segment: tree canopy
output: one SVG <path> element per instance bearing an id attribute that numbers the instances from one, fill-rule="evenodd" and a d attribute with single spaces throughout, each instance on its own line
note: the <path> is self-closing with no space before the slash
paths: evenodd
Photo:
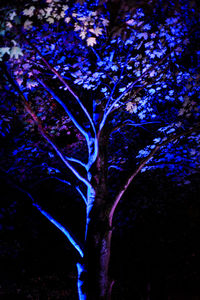
<path id="1" fill-rule="evenodd" d="M 22 182 L 29 183 L 30 189 L 34 181 L 48 179 L 50 176 L 74 188 L 86 206 L 86 219 L 85 240 L 89 253 L 91 245 L 110 243 L 110 233 L 106 233 L 102 239 L 100 232 L 112 229 L 113 214 L 119 202 L 138 173 L 157 168 L 166 168 L 166 174 L 171 175 L 180 183 L 189 183 L 191 174 L 199 172 L 200 147 L 199 140 L 199 89 L 199 51 L 198 47 L 199 29 L 199 19 L 197 3 L 193 1 L 170 1 L 167 7 L 162 1 L 135 2 L 132 6 L 128 1 L 75 1 L 49 0 L 43 1 L 33 0 L 22 2 L 18 6 L 6 5 L 2 9 L 0 29 L 1 42 L 0 53 L 2 84 L 1 113 L 0 130 L 3 142 L 12 139 L 2 150 L 2 169 L 7 173 L 14 175 Z M 35 207 L 64 233 L 83 258 L 84 250 L 68 232 L 33 200 Z M 100 276 L 101 285 L 105 287 L 105 274 Z M 78 264 L 78 272 L 82 273 L 82 267 Z M 91 231 L 94 236 L 89 243 Z M 108 224 L 101 226 L 105 219 Z M 92 270 L 92 262 L 87 269 Z M 85 299 L 80 292 L 80 299 Z M 104 263 L 110 260 L 106 258 Z"/>
<path id="2" fill-rule="evenodd" d="M 165 18 L 161 21 L 162 10 L 149 4 L 141 8 L 126 6 L 115 16 L 109 8 L 109 4 L 104 3 L 100 6 L 89 2 L 71 4 L 65 1 L 47 1 L 43 3 L 37 1 L 33 1 L 20 10 L 16 8 L 7 9 L 2 17 L 1 34 L 4 44 L 1 48 L 1 60 L 8 63 L 13 73 L 21 91 L 34 100 L 32 107 L 37 115 L 45 124 L 52 136 L 58 136 L 62 133 L 72 134 L 68 131 L 69 117 L 78 127 L 80 122 L 83 128 L 79 128 L 84 137 L 84 129 L 89 130 L 92 134 L 94 123 L 101 118 L 100 129 L 107 123 L 111 132 L 126 126 L 145 126 L 149 123 L 154 123 L 154 138 L 151 145 L 139 152 L 138 158 L 147 156 L 151 149 L 165 140 L 169 136 L 197 125 L 199 116 L 198 97 L 199 92 L 198 57 L 198 51 L 193 38 L 198 36 L 198 30 L 195 3 L 189 4 L 185 3 L 173 10 L 175 4 L 171 3 L 163 14 Z M 190 146 L 183 146 L 179 138 L 179 145 L 176 149 L 179 160 L 192 160 L 190 170 L 195 167 L 193 159 L 197 162 L 198 152 L 195 144 L 198 143 L 198 137 L 193 134 L 190 138 Z M 56 111 L 53 101 L 55 90 L 49 86 L 54 86 L 59 92 L 57 100 L 66 111 L 65 97 L 73 108 L 70 116 L 61 116 L 52 126 L 53 120 L 58 116 L 51 113 Z M 156 166 L 163 166 L 169 159 L 172 152 L 172 160 L 178 160 L 174 156 L 174 151 L 169 151 L 172 147 L 170 143 L 156 161 Z M 2 131 L 8 131 L 10 116 L 2 114 Z M 95 119 L 92 123 L 89 115 L 93 109 Z M 28 130 L 32 130 L 33 124 L 29 118 Z M 190 62 L 185 61 L 189 56 Z M 4 105 L 9 106 L 6 101 Z"/>

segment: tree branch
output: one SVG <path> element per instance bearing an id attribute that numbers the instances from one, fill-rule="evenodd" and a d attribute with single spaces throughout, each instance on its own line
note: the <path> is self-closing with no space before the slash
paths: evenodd
<path id="1" fill-rule="evenodd" d="M 41 179 L 33 184 L 32 187 L 36 186 L 39 183 L 46 180 L 53 179 L 57 180 L 67 185 L 71 186 L 76 189 L 79 194 L 80 194 L 86 205 L 87 205 L 87 200 L 80 188 L 78 186 L 74 185 L 70 182 L 68 181 L 55 176 L 52 176 L 48 177 Z"/>
<path id="2" fill-rule="evenodd" d="M 67 160 L 78 164 L 84 168 L 87 169 L 87 168 L 86 164 L 82 162 L 78 159 L 71 157 L 69 157 L 65 156 L 65 157 Z"/>
<path id="3" fill-rule="evenodd" d="M 90 115 L 86 108 L 83 104 L 82 102 L 76 94 L 70 87 L 63 77 L 55 69 L 44 57 L 40 51 L 35 45 L 31 43 L 27 37 L 21 32 L 22 33 L 20 33 L 23 38 L 36 52 L 41 58 L 44 63 L 50 71 L 56 75 L 56 76 L 62 83 L 71 94 L 76 100 L 87 118 L 91 126 L 94 133 L 95 134 L 96 134 L 96 130 L 94 124 Z"/>
<path id="4" fill-rule="evenodd" d="M 83 166 L 88 170 L 90 168 L 91 162 L 92 164 L 95 160 L 97 156 L 98 150 L 98 145 L 96 135 L 96 131 L 94 137 L 91 136 L 90 132 L 88 132 L 83 128 L 72 114 L 71 112 L 59 97 L 54 93 L 52 89 L 45 84 L 41 79 L 37 78 L 38 81 L 50 94 L 65 110 L 65 111 L 68 115 L 74 124 L 81 133 L 82 133 L 86 140 L 88 148 L 89 155 L 88 164 Z M 82 164 L 80 161 L 78 162 L 81 164 Z"/>
<path id="5" fill-rule="evenodd" d="M 114 111 L 118 110 L 123 106 L 129 102 L 130 102 L 130 99 L 127 100 L 120 105 L 117 106 L 112 108 L 113 109 L 109 112 L 111 113 L 116 112 Z M 133 98 L 141 91 L 149 84 L 147 81 L 147 83 L 142 86 L 141 86 L 133 93 L 132 98 Z M 119 104 L 119 103 L 120 102 L 116 103 Z"/>
<path id="6" fill-rule="evenodd" d="M 117 86 L 121 80 L 122 78 L 122 74 L 123 76 L 124 70 L 126 65 L 130 54 L 128 53 L 126 58 L 125 63 L 122 69 L 121 70 L 119 77 L 119 79 L 115 82 L 113 87 L 111 91 L 111 93 L 108 100 L 105 108 L 105 112 L 106 112 L 110 104 L 110 102 L 112 99 L 112 97 Z M 105 124 L 103 123 L 101 124 L 100 125 L 100 131 L 103 126 Z"/>
<path id="7" fill-rule="evenodd" d="M 39 205 L 34 202 L 33 205 L 35 207 L 52 223 L 53 224 L 62 232 L 64 233 L 64 234 L 72 245 L 79 253 L 82 258 L 83 256 L 83 251 L 78 243 L 72 235 L 73 234 L 70 234 L 68 230 L 57 221 L 48 213 L 42 209 Z"/>
<path id="8" fill-rule="evenodd" d="M 145 157 L 138 167 L 132 174 L 128 179 L 116 197 L 112 206 L 110 210 L 109 217 L 109 224 L 112 228 L 112 221 L 115 210 L 119 202 L 124 194 L 127 190 L 133 180 L 136 176 L 141 170 L 155 154 L 160 148 L 177 139 L 183 136 L 189 135 L 190 134 L 196 131 L 200 130 L 200 124 L 197 125 L 197 126 L 186 131 L 178 134 L 175 134 L 171 136 L 166 140 L 159 144 L 151 151 L 147 157 Z"/>
<path id="9" fill-rule="evenodd" d="M 39 131 L 43 137 L 52 147 L 60 158 L 64 163 L 72 172 L 75 176 L 87 186 L 90 187 L 91 185 L 87 179 L 86 179 L 81 175 L 79 173 L 68 161 L 61 152 L 59 148 L 55 145 L 51 138 L 46 132 L 43 128 L 39 120 L 35 114 L 31 109 L 29 105 L 26 105 L 25 107 L 27 111 L 31 116 L 35 122 L 37 126 Z"/>
<path id="10" fill-rule="evenodd" d="M 14 182 L 8 177 L 9 182 L 11 182 L 12 186 L 14 186 L 16 189 L 25 194 L 31 199 L 32 203 L 32 205 L 38 209 L 49 221 L 57 227 L 60 231 L 64 233 L 64 234 L 72 245 L 79 253 L 80 256 L 83 257 L 83 251 L 81 247 L 76 240 L 68 230 L 53 218 L 50 214 L 45 211 L 37 204 L 36 203 L 32 195 L 27 191 L 22 188 Z M 0 167 L 1 170 L 5 173 L 7 172 Z"/>
<path id="11" fill-rule="evenodd" d="M 162 122 L 157 121 L 159 122 L 154 121 L 156 122 L 151 122 L 135 123 L 134 121 L 130 120 L 126 120 L 126 121 L 119 125 L 115 127 L 111 130 L 111 134 L 116 131 L 117 131 L 122 128 L 126 126 L 141 127 L 143 128 L 143 125 L 155 124 L 159 124 Z"/>
<path id="12" fill-rule="evenodd" d="M 36 80 L 40 83 L 49 94 L 62 106 L 69 117 L 74 124 L 77 128 L 83 135 L 87 140 L 88 138 L 88 132 L 83 128 L 72 114 L 71 112 L 60 98 L 60 97 L 57 96 L 52 89 L 48 86 L 42 80 L 35 76 Z"/>
<path id="13" fill-rule="evenodd" d="M 157 67 L 163 63 L 171 54 L 173 52 L 178 48 L 183 41 L 182 41 L 176 45 L 173 49 L 156 63 L 152 66 L 148 68 L 145 72 L 141 73 L 143 74 L 137 78 L 125 91 L 121 93 L 121 94 L 111 105 L 108 109 L 109 110 L 105 111 L 100 125 L 101 129 L 103 127 L 109 114 L 114 110 L 114 108 L 123 97 L 144 77 L 152 71 Z M 196 28 L 195 26 L 189 33 L 187 36 L 188 38 Z M 144 85 L 144 86 L 138 89 L 134 94 L 134 95 L 137 93 L 147 85 Z M 184 40 L 186 38 L 185 36 Z M 118 107 L 117 108 L 118 110 Z"/>
<path id="14" fill-rule="evenodd" d="M 8 71 L 6 67 L 5 66 L 4 70 L 8 79 L 10 82 L 14 87 L 18 93 L 23 102 L 23 104 L 27 112 L 29 113 L 36 124 L 40 133 L 43 137 L 52 147 L 63 162 L 79 180 L 84 183 L 87 187 L 91 187 L 91 185 L 88 180 L 83 177 L 79 173 L 68 161 L 61 152 L 59 148 L 57 147 L 48 134 L 43 128 L 43 127 L 40 121 L 36 115 L 32 110 L 28 101 L 16 82 L 15 81 L 11 76 Z"/>

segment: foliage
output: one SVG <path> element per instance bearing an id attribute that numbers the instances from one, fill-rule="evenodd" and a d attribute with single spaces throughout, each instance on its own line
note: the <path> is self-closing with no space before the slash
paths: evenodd
<path id="1" fill-rule="evenodd" d="M 39 54 L 51 64 L 60 75 L 73 83 L 81 94 L 80 87 L 92 91 L 91 95 L 97 105 L 104 109 L 107 114 L 116 110 L 124 123 L 124 108 L 133 115 L 128 116 L 132 123 L 144 122 L 160 122 L 161 126 L 158 131 L 158 137 L 154 140 L 161 141 L 160 133 L 166 137 L 176 131 L 190 123 L 192 118 L 198 119 L 199 113 L 198 101 L 199 87 L 198 67 L 194 65 L 188 68 L 183 64 L 184 56 L 191 38 L 189 34 L 190 26 L 194 26 L 194 7 L 191 11 L 192 15 L 188 16 L 191 20 L 185 22 L 184 18 L 188 14 L 187 7 L 182 6 L 181 11 L 175 11 L 160 24 L 158 18 L 145 15 L 142 9 L 138 9 L 128 12 L 123 12 L 118 17 L 121 23 L 113 29 L 109 24 L 110 12 L 104 9 L 96 10 L 96 6 L 87 3 L 81 4 L 77 3 L 72 5 L 57 1 L 48 1 L 42 4 L 35 1 L 28 5 L 20 12 L 15 8 L 7 12 L 6 16 L 1 25 L 1 34 L 4 38 L 4 44 L 1 48 L 1 57 L 9 59 L 11 65 L 17 81 L 23 91 L 35 98 L 34 108 L 39 110 L 37 114 L 43 122 L 48 115 L 44 104 L 51 101 L 48 95 L 44 100 L 45 92 L 40 91 L 39 96 L 42 100 L 38 101 L 38 96 L 34 89 L 41 90 L 36 77 L 46 78 L 50 84 L 54 84 L 61 89 L 67 90 L 66 86 L 60 85 L 54 76 L 50 74 Z M 57 126 L 51 126 L 50 133 L 58 135 L 61 130 L 67 129 L 62 116 L 62 121 L 57 120 Z M 90 98 L 85 100 L 83 94 L 83 100 L 88 109 L 92 104 Z M 7 116 L 1 118 L 5 125 Z M 115 126 L 116 118 L 109 125 Z M 24 31 L 19 32 L 22 26 Z M 51 118 L 49 113 L 48 120 Z"/>
<path id="2" fill-rule="evenodd" d="M 169 7 L 162 9 L 157 1 L 150 1 L 144 5 L 134 6 L 129 9 L 123 4 L 117 12 L 117 18 L 113 13 L 114 5 L 103 2 L 99 4 L 91 1 L 75 2 L 46 0 L 41 3 L 37 0 L 26 3 L 24 7 L 6 9 L 1 19 L 0 32 L 2 39 L 0 54 L 3 84 L 6 89 L 1 100 L 4 110 L 0 127 L 3 136 L 9 135 L 12 129 L 12 106 L 23 121 L 24 127 L 10 158 L 13 164 L 28 167 L 36 163 L 40 172 L 39 178 L 43 178 L 45 172 L 70 186 L 74 187 L 86 204 L 86 233 L 91 220 L 90 213 L 101 200 L 106 209 L 103 219 L 109 216 L 108 224 L 112 228 L 112 218 L 116 207 L 132 181 L 139 172 L 157 168 L 166 168 L 167 175 L 172 175 L 180 183 L 189 183 L 189 176 L 199 171 L 200 150 L 199 145 L 199 54 L 196 41 L 199 36 L 198 16 L 194 2 L 188 4 L 185 0 L 169 2 Z M 39 206 L 34 206 L 64 233 L 64 228 Z M 70 235 L 69 241 L 76 246 L 76 240 Z M 124 173 L 125 179 L 116 187 Z M 8 93 L 12 94 L 12 101 L 8 101 Z M 84 252 L 79 246 L 81 257 Z M 97 220 L 96 228 L 102 220 Z"/>

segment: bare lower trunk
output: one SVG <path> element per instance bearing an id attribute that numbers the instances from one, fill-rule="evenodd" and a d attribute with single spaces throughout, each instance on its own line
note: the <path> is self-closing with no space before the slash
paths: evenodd
<path id="1" fill-rule="evenodd" d="M 109 276 L 109 264 L 110 260 L 111 240 L 112 232 L 109 226 L 108 218 L 106 216 L 106 210 L 101 206 L 97 206 L 95 204 L 90 213 L 90 220 L 88 224 L 87 232 L 84 255 L 81 265 L 77 266 L 79 270 L 79 296 L 79 300 L 111 300 L 111 287 L 112 285 Z M 85 297 L 80 298 L 80 290 L 85 293 Z"/>
<path id="2" fill-rule="evenodd" d="M 99 222 L 102 219 L 91 218 L 88 228 L 85 251 L 84 255 L 83 262 L 77 266 L 79 270 L 79 279 L 78 283 L 79 295 L 79 300 L 111 300 L 112 283 L 109 277 L 109 266 L 110 258 L 111 240 L 112 232 L 108 226 L 108 222 L 103 221 Z"/>
<path id="3" fill-rule="evenodd" d="M 86 280 L 85 284 L 86 288 L 87 300 L 111 300 L 111 282 L 109 278 L 109 266 L 110 256 L 111 238 L 112 232 L 108 229 L 109 230 L 104 230 L 101 232 L 93 232 L 93 230 L 89 228 L 88 232 L 87 243 L 87 248 L 85 258 L 85 264 L 87 272 L 85 280 Z"/>

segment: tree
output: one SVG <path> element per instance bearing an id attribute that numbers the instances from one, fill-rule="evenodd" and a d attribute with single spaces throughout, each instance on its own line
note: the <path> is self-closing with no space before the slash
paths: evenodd
<path id="1" fill-rule="evenodd" d="M 113 281 L 109 277 L 109 264 L 114 211 L 138 173 L 152 168 L 166 167 L 169 173 L 175 173 L 179 180 L 187 183 L 189 174 L 197 171 L 199 166 L 199 107 L 198 102 L 199 82 L 196 45 L 194 37 L 198 38 L 197 16 L 194 9 L 195 3 L 188 4 L 184 1 L 170 3 L 169 7 L 162 9 L 157 2 L 130 6 L 126 3 L 121 6 L 116 15 L 112 14 L 113 8 L 112 3 L 94 3 L 90 1 L 73 3 L 48 0 L 41 2 L 34 0 L 22 8 L 5 7 L 1 24 L 1 36 L 4 43 L 0 49 L 1 65 L 5 94 L 2 98 L 2 106 L 4 110 L 1 123 L 1 131 L 4 136 L 9 132 L 13 116 L 17 111 L 26 123 L 26 135 L 28 139 L 18 146 L 16 141 L 15 157 L 11 161 L 24 157 L 21 162 L 23 166 L 34 165 L 35 159 L 39 159 L 38 167 L 43 170 L 40 174 L 41 178 L 45 175 L 44 169 L 50 175 L 75 189 L 85 204 L 86 213 L 84 245 L 80 244 L 73 235 L 36 202 L 28 190 L 27 193 L 33 204 L 46 218 L 62 231 L 79 255 L 77 263 L 79 300 L 111 299 Z M 74 132 L 79 141 L 79 147 L 68 149 L 67 144 L 59 143 L 57 138 Z M 123 175 L 119 189 L 112 180 L 120 171 Z M 116 134 L 121 136 L 125 145 L 117 145 Z M 48 148 L 49 155 L 44 164 L 43 150 Z M 36 131 L 43 137 L 43 141 L 34 141 L 38 136 Z M 129 149 L 129 155 L 125 156 L 122 148 Z M 52 167 L 57 159 L 62 163 Z M 148 130 L 148 135 L 143 134 L 143 129 Z M 12 95 L 8 103 L 8 92 Z M 190 59 L 189 63 L 185 61 L 186 57 Z M 14 113 L 9 107 L 15 107 Z"/>

